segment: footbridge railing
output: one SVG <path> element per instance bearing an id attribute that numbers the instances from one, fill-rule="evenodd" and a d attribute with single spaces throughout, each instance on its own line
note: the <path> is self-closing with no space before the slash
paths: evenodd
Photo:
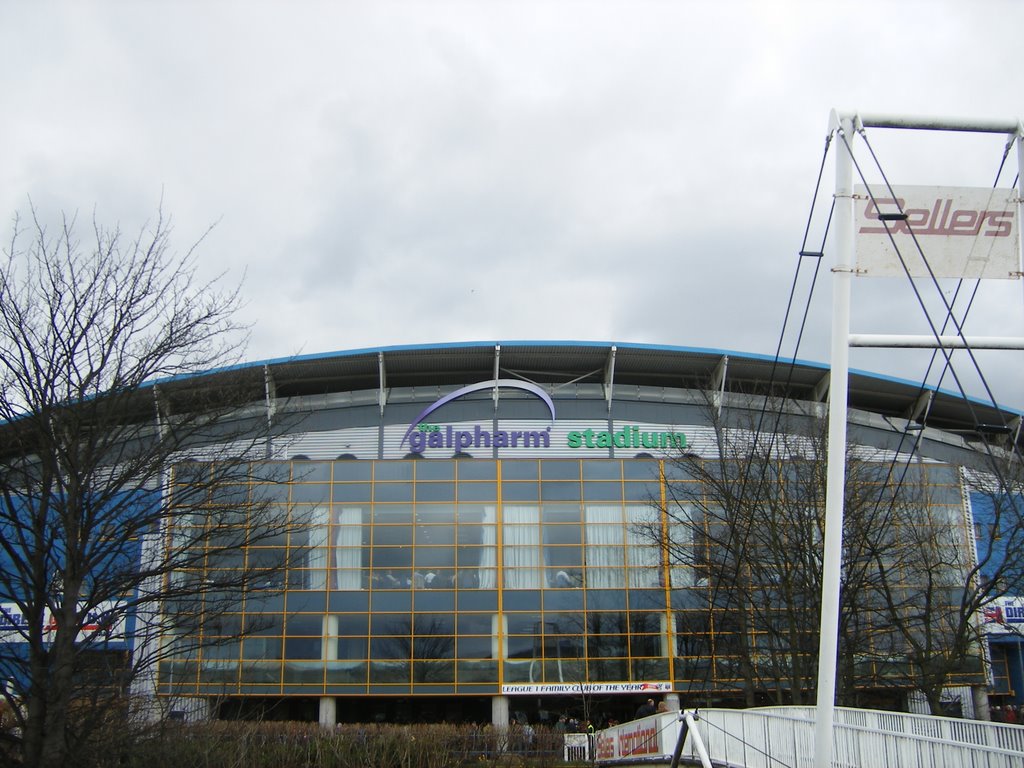
<path id="1" fill-rule="evenodd" d="M 1020 768 L 1024 763 L 1024 726 L 872 710 L 835 708 L 832 765 L 838 768 L 871 768 L 889 766 L 980 768 Z M 812 768 L 815 707 L 769 707 L 749 709 L 705 709 L 696 712 L 696 728 L 713 764 L 749 768 Z M 655 763 L 669 765 L 680 733 L 680 713 L 657 714 L 598 732 L 595 742 L 594 756 L 599 764 Z M 687 736 L 681 752 L 689 764 L 700 764 L 696 740 Z"/>

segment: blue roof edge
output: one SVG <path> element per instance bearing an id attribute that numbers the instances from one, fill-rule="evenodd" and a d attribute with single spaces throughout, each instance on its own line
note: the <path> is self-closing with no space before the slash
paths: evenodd
<path id="1" fill-rule="evenodd" d="M 500 346 L 534 346 L 547 347 L 572 346 L 602 348 L 623 348 L 681 353 L 690 353 L 737 357 L 768 362 L 776 362 L 776 356 L 765 354 L 744 352 L 719 348 L 692 347 L 677 345 L 633 342 L 565 340 L 484 340 L 376 346 L 275 358 L 270 358 L 240 363 L 191 374 L 187 374 L 146 382 L 149 386 L 164 382 L 177 381 L 260 367 L 381 353 L 424 350 L 450 350 Z M 922 387 L 921 382 L 860 369 L 851 368 L 848 373 L 916 388 Z M 782 364 L 793 364 L 828 371 L 831 367 L 825 363 L 797 358 L 779 357 L 778 362 Z M 925 390 L 959 399 L 963 396 L 958 392 L 926 386 Z M 967 401 L 992 408 L 994 403 L 969 395 Z M 1024 412 L 1011 407 L 995 404 L 999 410 L 1023 416 Z"/>

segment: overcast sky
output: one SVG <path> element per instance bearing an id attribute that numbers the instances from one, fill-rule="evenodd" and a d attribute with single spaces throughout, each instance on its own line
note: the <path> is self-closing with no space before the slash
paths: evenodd
<path id="1" fill-rule="evenodd" d="M 66 210 L 135 230 L 162 205 L 175 221 L 174 245 L 183 250 L 215 223 L 199 250 L 204 269 L 244 281 L 245 319 L 253 324 L 248 360 L 397 344 L 538 339 L 637 342 L 774 354 L 811 206 L 831 110 L 1009 119 L 1024 117 L 1020 62 L 1024 2 L 636 2 L 182 2 L 28 3 L 0 0 L 0 212 L 8 220 L 33 201 L 45 216 Z M 874 131 L 868 137 L 893 183 L 993 185 L 1005 137 Z M 853 331 L 922 332 L 926 328 L 909 290 L 893 281 L 856 281 Z M 965 328 L 978 335 L 1024 335 L 1020 284 L 985 284 Z M 1022 351 L 978 355 L 998 401 L 1024 408 Z M 799 357 L 827 363 L 831 291 L 825 263 Z M 850 365 L 913 380 L 923 378 L 928 355 L 853 350 Z M 826 207 L 813 218 L 811 246 L 819 247 Z M 834 155 L 830 155 L 822 195 L 831 199 Z M 979 380 L 963 368 L 964 384 L 983 395 Z M 1002 185 L 1013 184 L 1016 156 Z"/>

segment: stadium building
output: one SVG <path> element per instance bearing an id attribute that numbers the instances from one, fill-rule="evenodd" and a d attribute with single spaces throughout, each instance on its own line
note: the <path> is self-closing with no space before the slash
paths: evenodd
<path id="1" fill-rule="evenodd" d="M 266 398 L 251 405 L 274 426 L 257 469 L 284 481 L 274 489 L 282 513 L 308 522 L 295 532 L 238 552 L 250 564 L 294 551 L 301 555 L 278 580 L 251 589 L 216 627 L 200 629 L 223 640 L 203 650 L 160 662 L 155 688 L 179 712 L 201 708 L 221 716 L 289 717 L 323 722 L 441 720 L 504 723 L 515 716 L 543 722 L 559 713 L 628 718 L 649 695 L 675 704 L 745 703 L 735 634 L 752 631 L 696 557 L 682 561 L 649 536 L 653 529 L 678 548 L 707 546 L 706 542 L 674 527 L 668 509 L 685 485 L 690 498 L 701 481 L 680 470 L 677 458 L 721 461 L 721 429 L 750 430 L 770 402 L 785 402 L 790 432 L 823 416 L 829 391 L 829 367 L 806 362 L 778 367 L 767 357 L 665 346 L 579 342 L 515 342 L 426 345 L 351 351 L 254 364 L 237 369 L 264 377 Z M 855 372 L 850 375 L 849 439 L 864 460 L 884 465 L 897 459 L 926 491 L 921 514 L 947 521 L 961 543 L 975 545 L 970 475 L 985 468 L 978 425 L 1005 424 L 1019 415 L 891 378 Z M 1000 634 L 996 666 L 970 665 L 954 684 L 1019 697 L 1020 645 Z M 906 707 L 908 689 L 892 681 L 900 653 L 859 655 L 866 705 Z M 188 482 L 184 463 L 172 469 L 169 504 L 177 483 Z M 167 386 L 204 386 L 201 377 Z"/>

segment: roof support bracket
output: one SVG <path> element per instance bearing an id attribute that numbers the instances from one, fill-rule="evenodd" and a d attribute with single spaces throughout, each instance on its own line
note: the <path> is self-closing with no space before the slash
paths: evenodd
<path id="1" fill-rule="evenodd" d="M 272 425 L 277 408 L 276 385 L 274 378 L 269 365 L 264 365 L 265 400 L 268 426 Z"/>
<path id="2" fill-rule="evenodd" d="M 607 406 L 607 412 L 611 412 L 614 389 L 614 382 L 615 366 L 617 347 L 614 345 L 610 347 L 605 367 L 603 387 Z"/>
<path id="3" fill-rule="evenodd" d="M 500 344 L 496 344 L 494 350 L 493 375 L 494 386 L 492 394 L 495 412 L 497 411 L 499 402 L 499 389 L 498 385 L 500 370 L 500 353 L 501 349 Z"/>
<path id="4" fill-rule="evenodd" d="M 724 398 L 725 387 L 727 376 L 729 359 L 729 355 L 723 355 L 719 361 L 712 375 L 710 386 L 713 393 L 713 401 L 716 412 L 720 417 Z"/>
<path id="5" fill-rule="evenodd" d="M 927 415 L 935 394 L 934 390 L 926 390 L 921 392 L 912 405 L 907 410 L 903 415 L 909 421 L 921 421 L 922 417 Z"/>
<path id="6" fill-rule="evenodd" d="M 824 402 L 827 398 L 830 390 L 831 378 L 831 372 L 826 372 L 814 387 L 812 393 L 812 400 L 819 403 Z"/>
<path id="7" fill-rule="evenodd" d="M 156 423 L 160 439 L 163 440 L 167 435 L 168 429 L 166 413 L 166 409 L 164 405 L 164 400 L 159 385 L 154 385 L 153 388 Z"/>

